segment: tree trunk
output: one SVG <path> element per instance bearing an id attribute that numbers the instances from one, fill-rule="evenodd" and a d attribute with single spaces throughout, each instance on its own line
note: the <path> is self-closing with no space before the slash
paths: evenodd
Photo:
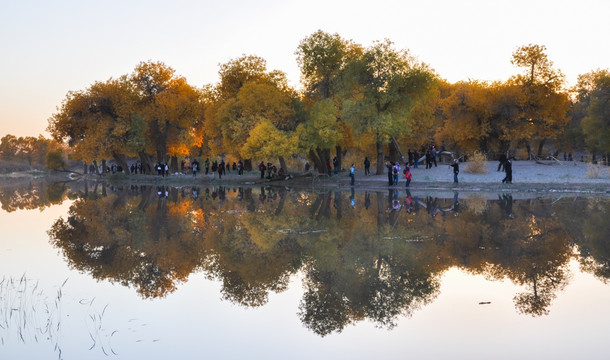
<path id="1" fill-rule="evenodd" d="M 323 149 L 317 148 L 316 151 L 321 163 L 321 168 L 320 166 L 319 171 L 322 173 L 326 173 L 328 172 L 327 163 L 330 162 L 330 149 Z"/>
<path id="2" fill-rule="evenodd" d="M 399 161 L 399 157 L 398 150 L 394 142 L 392 140 L 389 144 L 389 159 L 391 162 L 395 162 Z"/>
<path id="3" fill-rule="evenodd" d="M 543 149 L 546 139 L 542 139 L 539 144 L 538 149 L 537 155 L 538 157 L 542 156 Z"/>
<path id="4" fill-rule="evenodd" d="M 143 173 L 146 174 L 151 174 L 154 166 L 154 164 L 150 156 L 144 152 L 143 151 L 139 151 L 138 153 L 142 167 Z"/>
<path id="5" fill-rule="evenodd" d="M 102 161 L 102 174 L 106 174 L 107 172 L 107 168 L 106 161 L 104 158 Z"/>
<path id="6" fill-rule="evenodd" d="M 283 171 L 284 174 L 288 174 L 288 171 L 284 157 L 280 156 L 278 157 L 280 165 L 280 166 Z"/>
<path id="7" fill-rule="evenodd" d="M 83 173 L 84 174 L 86 175 L 88 172 L 88 166 L 86 162 L 84 162 Z"/>
<path id="8" fill-rule="evenodd" d="M 244 170 L 247 171 L 252 171 L 253 167 L 252 165 L 252 161 L 251 159 L 247 159 L 245 160 L 244 161 Z"/>
<path id="9" fill-rule="evenodd" d="M 94 159 L 93 164 L 95 169 L 95 173 L 98 175 L 100 175 L 100 173 L 96 159 L 95 161 Z"/>
<path id="10" fill-rule="evenodd" d="M 527 143 L 526 146 L 527 151 L 528 155 L 528 160 L 531 160 L 531 147 L 529 143 Z"/>
<path id="11" fill-rule="evenodd" d="M 381 142 L 377 142 L 376 145 L 377 154 L 376 175 L 383 175 L 384 173 L 384 158 L 383 145 Z"/>
<path id="12" fill-rule="evenodd" d="M 170 162 L 170 170 L 173 174 L 174 173 L 178 172 L 178 161 L 176 156 L 172 156 Z"/>
<path id="13" fill-rule="evenodd" d="M 343 155 L 342 153 L 342 149 L 340 145 L 337 145 L 336 148 L 336 153 L 338 164 L 338 169 L 341 171 L 343 169 L 342 162 Z"/>
<path id="14" fill-rule="evenodd" d="M 310 150 L 309 153 L 310 160 L 313 162 L 313 167 L 319 171 L 317 172 L 325 172 L 324 166 L 322 163 L 322 162 L 315 152 L 312 150 Z"/>
<path id="15" fill-rule="evenodd" d="M 121 154 L 118 154 L 113 152 L 112 155 L 113 157 L 124 170 L 127 175 L 131 174 L 130 173 L 130 170 L 128 165 L 125 159 L 125 156 Z"/>

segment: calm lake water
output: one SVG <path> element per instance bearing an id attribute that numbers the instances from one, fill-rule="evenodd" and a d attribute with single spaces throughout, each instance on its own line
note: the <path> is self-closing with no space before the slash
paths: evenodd
<path id="1" fill-rule="evenodd" d="M 465 359 L 608 359 L 606 344 L 610 317 L 610 198 L 565 197 L 526 198 L 508 194 L 407 192 L 402 188 L 385 192 L 307 191 L 280 188 L 184 187 L 135 186 L 119 188 L 98 184 L 35 184 L 25 187 L 0 188 L 0 359 L 368 359 L 372 358 Z"/>

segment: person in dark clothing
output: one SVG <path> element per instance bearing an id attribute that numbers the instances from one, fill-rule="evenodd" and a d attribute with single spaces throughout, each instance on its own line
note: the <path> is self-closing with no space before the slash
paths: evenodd
<path id="1" fill-rule="evenodd" d="M 459 165 L 459 163 L 458 159 L 454 159 L 453 164 L 452 164 L 449 166 L 453 168 L 454 178 L 454 184 L 458 184 Z"/>
<path id="2" fill-rule="evenodd" d="M 258 167 L 259 167 L 259 170 L 261 175 L 261 179 L 264 179 L 266 168 L 266 167 L 263 161 L 261 161 L 261 162 Z"/>
<path id="3" fill-rule="evenodd" d="M 388 176 L 388 185 L 391 186 L 393 185 L 393 176 L 392 172 L 393 164 L 391 163 L 387 163 L 389 164 L 386 164 Z"/>
<path id="4" fill-rule="evenodd" d="M 367 158 L 369 157 L 365 157 L 364 163 L 364 167 L 365 175 L 366 176 L 370 175 L 370 164 L 371 164 L 369 159 Z"/>
<path id="5" fill-rule="evenodd" d="M 209 171 L 210 164 L 209 159 L 206 158 L 204 165 L 205 167 L 205 174 L 207 175 Z"/>
<path id="6" fill-rule="evenodd" d="M 503 178 L 502 183 L 506 183 L 511 184 L 512 182 L 512 162 L 508 158 L 504 164 L 504 168 L 506 175 L 504 179 Z"/>
<path id="7" fill-rule="evenodd" d="M 355 166 L 353 163 L 350 168 L 350 171 L 349 175 L 351 179 L 351 186 L 354 186 L 355 184 Z"/>
<path id="8" fill-rule="evenodd" d="M 333 159 L 334 174 L 336 175 L 338 174 L 338 170 L 339 164 L 337 156 L 336 155 Z"/>
<path id="9" fill-rule="evenodd" d="M 218 166 L 217 161 L 213 161 L 211 167 L 211 171 L 213 175 L 215 175 L 218 169 Z"/>
<path id="10" fill-rule="evenodd" d="M 504 165 L 507 159 L 507 158 L 506 154 L 501 154 L 500 158 L 499 159 L 499 163 L 497 171 L 503 171 L 504 169 Z"/>

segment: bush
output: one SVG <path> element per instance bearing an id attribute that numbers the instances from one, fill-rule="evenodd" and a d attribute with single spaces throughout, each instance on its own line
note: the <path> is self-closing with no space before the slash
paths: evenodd
<path id="1" fill-rule="evenodd" d="M 591 179 L 601 179 L 610 177 L 610 169 L 604 167 L 599 165 L 592 164 L 588 164 L 587 168 L 587 172 L 585 173 L 585 177 Z"/>
<path id="2" fill-rule="evenodd" d="M 476 174 L 482 174 L 487 173 L 487 163 L 485 154 L 477 151 L 473 155 L 469 157 L 469 160 L 466 165 L 465 170 L 466 172 Z"/>
<path id="3" fill-rule="evenodd" d="M 63 154 L 62 150 L 58 149 L 59 150 L 54 150 L 47 153 L 46 160 L 46 167 L 53 170 L 64 170 L 65 168 L 65 163 L 63 159 Z"/>

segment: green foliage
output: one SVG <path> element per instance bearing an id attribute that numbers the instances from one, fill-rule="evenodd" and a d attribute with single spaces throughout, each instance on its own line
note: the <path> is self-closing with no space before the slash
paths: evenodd
<path id="1" fill-rule="evenodd" d="M 405 51 L 394 50 L 390 40 L 379 42 L 364 51 L 363 55 L 355 60 L 350 66 L 350 75 L 357 80 L 358 87 L 354 89 L 356 95 L 351 99 L 345 101 L 344 105 L 346 118 L 357 134 L 369 133 L 375 136 L 376 142 L 387 143 L 392 136 L 399 136 L 410 132 L 411 124 L 409 117 L 410 112 L 420 98 L 424 97 L 433 90 L 435 75 L 423 64 L 418 63 Z"/>
<path id="2" fill-rule="evenodd" d="M 60 148 L 55 150 L 49 151 L 46 156 L 46 166 L 48 169 L 55 170 L 65 170 L 65 162 L 63 158 L 63 152 Z"/>
<path id="3" fill-rule="evenodd" d="M 579 79 L 580 91 L 579 101 L 586 107 L 587 114 L 582 121 L 582 125 L 585 136 L 585 140 L 588 147 L 592 152 L 603 153 L 610 153 L 610 72 L 606 70 L 600 70 L 584 75 Z"/>

